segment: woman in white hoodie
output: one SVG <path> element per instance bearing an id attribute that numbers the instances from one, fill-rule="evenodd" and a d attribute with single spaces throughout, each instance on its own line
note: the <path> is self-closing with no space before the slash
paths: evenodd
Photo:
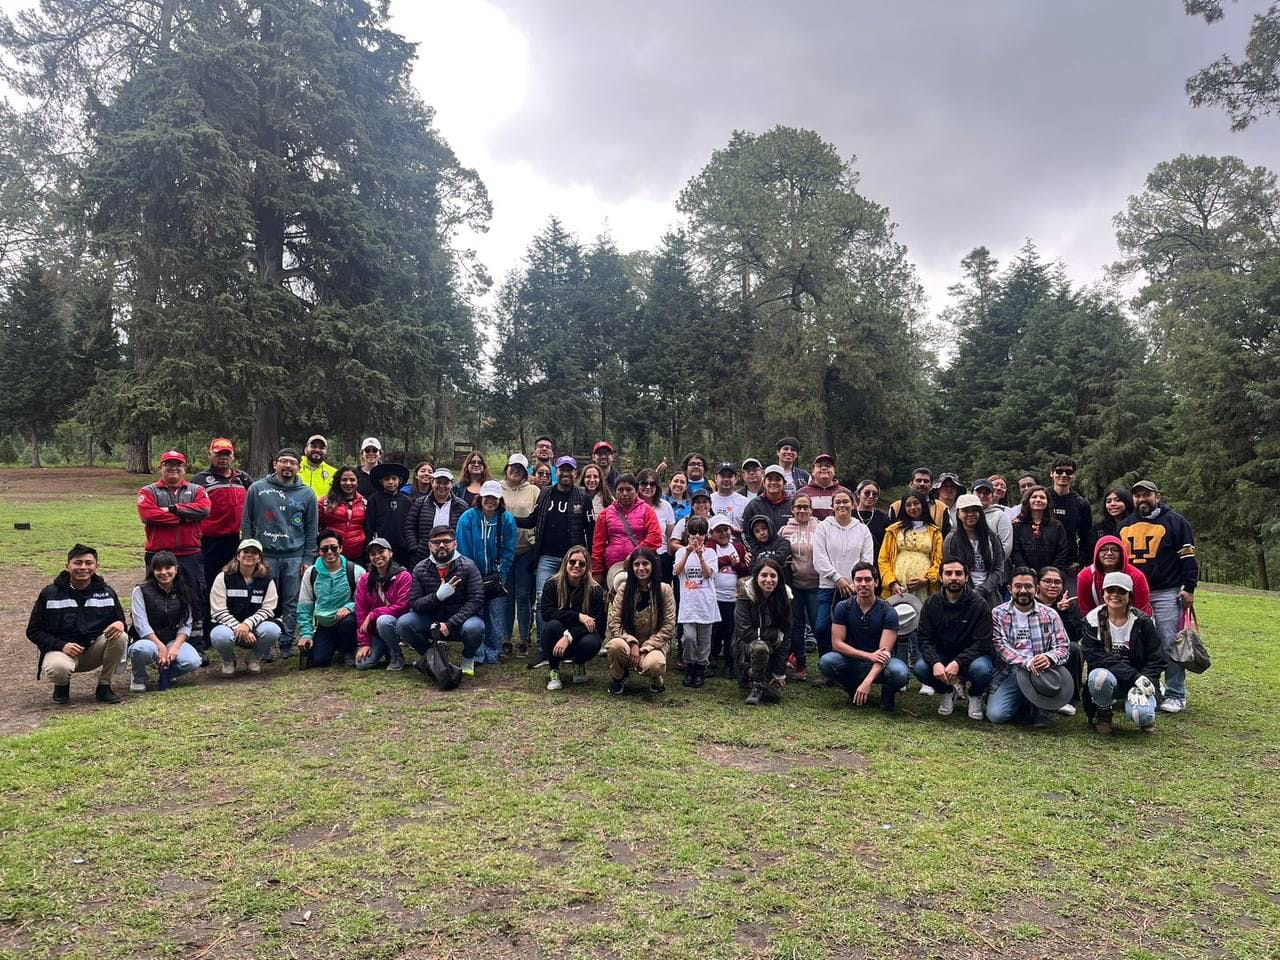
<path id="1" fill-rule="evenodd" d="M 847 490 L 842 490 L 833 495 L 832 506 L 834 514 L 821 522 L 813 536 L 813 564 L 819 576 L 817 628 L 815 633 L 821 655 L 831 651 L 832 609 L 835 603 L 852 595 L 851 571 L 857 562 L 873 562 L 873 537 L 868 527 L 853 515 L 853 497 Z"/>

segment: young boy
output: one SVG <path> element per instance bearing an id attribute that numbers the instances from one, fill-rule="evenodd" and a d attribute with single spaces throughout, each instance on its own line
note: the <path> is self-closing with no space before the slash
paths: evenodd
<path id="1" fill-rule="evenodd" d="M 411 498 L 400 490 L 407 481 L 410 473 L 406 465 L 398 463 L 380 463 L 372 469 L 369 475 L 374 488 L 368 500 L 365 522 L 365 530 L 369 541 L 380 536 L 390 544 L 395 561 L 406 568 L 410 566 L 411 558 L 404 532 L 405 522 L 412 504 Z"/>
<path id="2" fill-rule="evenodd" d="M 743 543 L 732 539 L 733 529 L 731 520 L 726 515 L 718 515 L 711 518 L 709 527 L 715 559 L 715 575 L 714 580 L 719 619 L 713 631 L 711 657 L 723 656 L 723 675 L 730 678 L 735 675 L 735 659 L 732 649 L 732 641 L 734 630 L 734 612 L 737 596 L 738 577 L 750 574 L 750 565 Z"/>

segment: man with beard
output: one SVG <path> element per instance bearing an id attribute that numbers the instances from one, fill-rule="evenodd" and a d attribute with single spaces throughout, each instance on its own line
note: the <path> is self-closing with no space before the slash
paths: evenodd
<path id="1" fill-rule="evenodd" d="M 481 612 L 485 601 L 483 580 L 476 564 L 458 552 L 456 536 L 451 527 L 440 525 L 429 531 L 428 544 L 430 555 L 414 567 L 409 601 L 410 611 L 397 619 L 396 630 L 399 639 L 409 644 L 420 654 L 427 654 L 432 646 L 459 639 L 462 644 L 461 674 L 474 677 L 474 656 L 484 639 L 486 627 Z M 435 679 L 442 687 L 455 686 L 458 678 L 449 664 L 444 650 L 437 647 L 438 662 L 424 656 L 423 668 L 435 669 Z"/>
<path id="2" fill-rule="evenodd" d="M 296 625 L 296 614 L 303 564 L 316 557 L 318 526 L 318 503 L 315 493 L 298 479 L 300 457 L 294 448 L 283 448 L 276 454 L 273 473 L 253 483 L 248 490 L 241 528 L 242 539 L 255 539 L 263 544 L 263 558 L 270 567 L 276 584 L 282 628 L 280 642 L 281 656 L 291 655 Z"/>
<path id="3" fill-rule="evenodd" d="M 1183 609 L 1193 607 L 1195 590 L 1198 582 L 1198 564 L 1193 530 L 1186 519 L 1163 504 L 1158 487 L 1151 480 L 1140 480 L 1130 488 L 1136 511 L 1121 527 L 1120 536 L 1128 547 L 1130 562 L 1145 575 L 1150 589 L 1150 601 L 1166 664 L 1165 669 L 1164 696 L 1159 709 L 1164 712 L 1178 713 L 1187 707 L 1186 670 L 1172 658 L 1174 640 L 1179 629 Z"/>
<path id="4" fill-rule="evenodd" d="M 314 492 L 318 500 L 328 496 L 331 491 L 336 468 L 326 462 L 327 448 L 327 440 L 323 435 L 314 434 L 307 441 L 304 451 L 304 458 L 300 466 L 299 479 Z"/>
<path id="5" fill-rule="evenodd" d="M 992 641 L 998 667 L 993 678 L 987 706 L 988 719 L 996 725 L 1011 722 L 1023 707 L 1031 705 L 1017 681 L 1016 671 L 1023 668 L 1034 675 L 1067 664 L 1069 657 L 1069 641 L 1061 620 L 1056 611 L 1036 600 L 1037 573 L 1026 567 L 1018 567 L 1013 572 L 1010 584 L 1011 601 L 995 607 L 992 616 Z M 1052 713 L 1036 706 L 1034 726 L 1049 727 L 1055 722 Z"/>
<path id="6" fill-rule="evenodd" d="M 992 658 L 992 617 L 987 602 L 973 590 L 968 581 L 968 570 L 964 562 L 955 558 L 944 560 L 941 569 L 942 590 L 928 598 L 921 611 L 918 632 L 920 655 L 915 664 L 914 671 L 921 684 L 931 686 L 941 695 L 938 714 L 946 717 L 953 712 L 957 684 L 968 682 L 968 715 L 971 720 L 984 719 L 983 700 L 994 670 Z"/>

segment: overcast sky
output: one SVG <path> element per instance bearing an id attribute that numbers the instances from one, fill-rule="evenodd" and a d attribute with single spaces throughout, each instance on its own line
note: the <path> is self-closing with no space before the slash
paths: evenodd
<path id="1" fill-rule="evenodd" d="M 1191 107 L 1182 88 L 1187 77 L 1221 54 L 1242 52 L 1250 15 L 1266 2 L 1229 3 L 1227 20 L 1211 26 L 1184 14 L 1181 0 L 919 0 L 903 3 L 814 0 L 810 2 L 561 0 L 393 0 L 394 27 L 421 45 L 415 80 L 461 160 L 479 171 L 495 203 L 491 231 L 475 244 L 496 278 L 518 264 L 532 235 L 555 213 L 585 242 L 607 227 L 622 250 L 652 247 L 677 218 L 674 198 L 736 128 L 760 133 L 778 124 L 811 128 L 857 163 L 866 195 L 888 206 L 930 295 L 932 311 L 942 308 L 962 255 L 985 243 L 1004 264 L 1028 237 L 1048 256 L 1063 259 L 1076 282 L 1093 283 L 1116 254 L 1111 220 L 1157 162 L 1184 152 L 1237 154 L 1248 162 L 1280 168 L 1280 118 L 1266 119 L 1235 135 L 1221 110 Z"/>

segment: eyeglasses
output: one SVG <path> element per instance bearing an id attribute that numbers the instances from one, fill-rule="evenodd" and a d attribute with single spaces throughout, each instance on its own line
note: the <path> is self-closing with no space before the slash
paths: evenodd
<path id="1" fill-rule="evenodd" d="M 456 542 L 451 538 L 449 539 L 433 540 L 428 542 L 431 547 L 446 547 Z"/>
<path id="2" fill-rule="evenodd" d="M 319 546 L 319 553 L 337 553 L 340 551 L 340 547 L 336 545 Z"/>
<path id="3" fill-rule="evenodd" d="M 689 462 L 688 466 L 692 467 L 696 466 L 705 468 L 705 462 L 698 460 L 693 460 Z"/>
<path id="4" fill-rule="evenodd" d="M 290 457 L 280 457 L 276 459 L 276 464 L 280 466 L 288 466 L 290 465 L 297 466 L 299 462 L 296 458 Z"/>
<path id="5" fill-rule="evenodd" d="M 587 565 L 586 561 L 577 559 L 575 559 L 566 561 L 566 568 L 585 568 Z"/>

